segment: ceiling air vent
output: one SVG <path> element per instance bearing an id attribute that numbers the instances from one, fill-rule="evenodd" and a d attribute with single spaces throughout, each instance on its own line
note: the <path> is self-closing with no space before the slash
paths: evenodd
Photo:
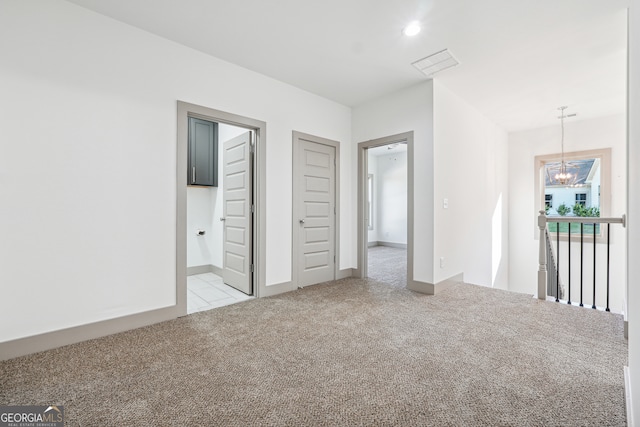
<path id="1" fill-rule="evenodd" d="M 437 73 L 445 69 L 453 67 L 459 64 L 459 63 L 451 54 L 447 48 L 443 50 L 412 63 L 412 65 L 428 77 L 432 77 Z"/>

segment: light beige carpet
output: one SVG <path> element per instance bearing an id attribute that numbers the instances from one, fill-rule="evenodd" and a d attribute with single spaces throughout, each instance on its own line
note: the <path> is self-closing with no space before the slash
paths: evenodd
<path id="1" fill-rule="evenodd" d="M 628 361 L 621 316 L 587 309 L 537 301 L 529 296 L 462 284 L 455 285 L 438 296 L 426 296 L 371 280 L 347 279 L 268 298 L 249 301 L 144 328 L 0 363 L 0 405 L 63 404 L 68 425 L 97 426 L 217 426 L 277 425 L 523 426 L 625 426 L 623 367 Z"/>
<path id="2" fill-rule="evenodd" d="M 368 278 L 381 282 L 404 288 L 407 282 L 407 250 L 385 246 L 375 246 L 368 249 Z"/>

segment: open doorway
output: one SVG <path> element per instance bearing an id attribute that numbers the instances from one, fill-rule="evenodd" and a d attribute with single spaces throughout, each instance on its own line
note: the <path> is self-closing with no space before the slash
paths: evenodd
<path id="1" fill-rule="evenodd" d="M 256 120 L 178 101 L 177 203 L 177 245 L 176 254 L 177 304 L 181 316 L 238 302 L 258 296 L 264 287 L 264 137 L 267 124 Z"/>
<path id="2" fill-rule="evenodd" d="M 407 255 L 407 148 L 406 140 L 367 149 L 367 263 L 367 272 L 369 278 L 400 287 L 406 287 Z"/>
<path id="3" fill-rule="evenodd" d="M 253 284 L 250 272 L 252 262 L 251 251 L 252 240 L 251 223 L 251 207 L 253 200 L 251 177 L 254 168 L 251 150 L 254 138 L 253 131 L 242 127 L 196 118 L 189 118 L 189 163 L 187 189 L 187 314 L 204 311 L 253 298 Z M 197 159 L 201 154 L 207 161 Z"/>
<path id="4" fill-rule="evenodd" d="M 358 267 L 358 276 L 371 278 L 400 287 L 405 287 L 413 281 L 413 131 L 364 142 L 358 144 Z"/>

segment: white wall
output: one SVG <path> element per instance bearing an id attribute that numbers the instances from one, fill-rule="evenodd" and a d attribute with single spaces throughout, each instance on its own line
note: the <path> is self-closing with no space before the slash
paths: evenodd
<path id="1" fill-rule="evenodd" d="M 354 143 L 351 150 L 353 161 L 351 165 L 351 177 L 354 189 L 357 188 L 357 143 L 410 131 L 414 131 L 414 217 L 414 258 L 419 261 L 414 263 L 414 280 L 433 284 L 433 263 L 428 261 L 433 259 L 433 99 L 433 84 L 430 80 L 372 101 L 353 109 L 352 116 L 352 134 Z M 354 242 L 357 238 L 357 229 L 354 223 L 350 233 Z"/>
<path id="2" fill-rule="evenodd" d="M 435 228 L 434 268 L 435 281 L 438 282 L 460 273 L 464 273 L 465 282 L 501 288 L 507 288 L 508 270 L 508 234 L 507 209 L 509 201 L 507 175 L 507 134 L 459 97 L 451 92 L 436 80 L 434 87 L 434 156 L 436 160 L 434 168 L 435 180 L 434 208 Z M 445 258 L 444 268 L 440 266 L 440 256 Z M 443 200 L 448 198 L 448 209 L 444 208 Z"/>
<path id="3" fill-rule="evenodd" d="M 215 252 L 220 252 L 222 247 L 222 240 L 218 240 L 214 239 L 212 228 L 213 224 L 213 212 L 216 196 L 219 190 L 215 187 L 208 188 L 206 187 L 188 186 L 187 191 L 187 267 L 201 266 L 206 265 L 215 265 L 213 260 Z M 200 236 L 196 235 L 198 230 L 204 230 L 206 235 Z"/>
<path id="4" fill-rule="evenodd" d="M 633 0 L 630 9 L 629 56 L 629 68 L 628 72 L 629 80 L 628 115 L 629 119 L 628 150 L 628 243 L 628 286 L 629 358 L 630 385 L 633 394 L 632 405 L 633 421 L 635 426 L 640 425 L 640 262 L 640 198 L 640 1 Z"/>
<path id="5" fill-rule="evenodd" d="M 0 217 L 0 317 L 0 342 L 173 305 L 176 299 L 176 100 L 180 100 L 261 120 L 267 122 L 266 282 L 270 285 L 291 280 L 292 130 L 341 141 L 341 203 L 340 268 L 355 267 L 352 165 L 351 109 L 60 0 L 0 2 Z"/>
<path id="6" fill-rule="evenodd" d="M 391 243 L 407 244 L 407 151 L 377 156 L 376 197 L 378 201 L 376 208 L 376 225 L 378 229 L 377 241 Z"/>
<path id="7" fill-rule="evenodd" d="M 534 156 L 558 153 L 560 148 L 560 125 L 513 133 L 509 135 L 509 228 L 510 247 L 509 289 L 514 291 L 535 294 L 537 285 L 538 253 L 538 241 L 536 237 L 537 209 L 534 192 Z M 625 118 L 623 114 L 591 120 L 565 122 L 565 152 L 571 152 L 611 147 L 611 216 L 619 216 L 626 212 L 625 199 L 626 184 L 625 163 Z M 612 268 L 611 283 L 624 284 L 624 259 L 626 255 L 625 231 L 620 226 L 612 227 L 612 243 L 611 250 Z M 622 291 L 611 296 L 611 303 L 619 312 L 622 302 Z"/>

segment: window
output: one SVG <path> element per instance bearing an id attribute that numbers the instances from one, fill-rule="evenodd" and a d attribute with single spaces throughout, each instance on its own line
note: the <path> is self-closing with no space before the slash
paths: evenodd
<path id="1" fill-rule="evenodd" d="M 569 178 L 560 179 L 560 173 L 562 169 L 562 157 L 561 153 L 539 156 L 535 157 L 535 201 L 536 213 L 543 208 L 548 217 L 563 216 L 597 217 L 610 215 L 611 186 L 610 179 L 611 149 L 602 149 L 577 152 L 564 153 L 564 170 L 569 174 Z M 569 223 L 560 223 L 560 234 L 568 232 Z M 600 227 L 590 226 L 590 234 L 601 234 Z M 571 226 L 572 236 L 575 230 L 579 234 L 580 225 L 574 222 Z M 557 223 L 549 222 L 549 231 L 556 232 Z"/>

